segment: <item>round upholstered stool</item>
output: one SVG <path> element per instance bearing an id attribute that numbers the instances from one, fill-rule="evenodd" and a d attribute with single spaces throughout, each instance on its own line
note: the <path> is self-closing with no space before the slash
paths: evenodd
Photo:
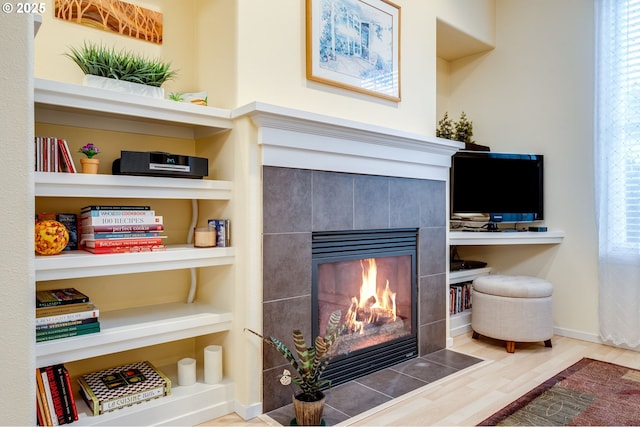
<path id="1" fill-rule="evenodd" d="M 481 335 L 492 338 L 506 341 L 506 351 L 512 354 L 515 350 L 515 342 L 531 342 L 544 341 L 545 347 L 551 347 L 551 339 L 553 335 L 552 302 L 552 284 L 542 279 L 525 276 L 495 275 L 487 275 L 476 278 L 473 282 L 472 307 L 472 322 L 473 338 L 477 338 Z"/>

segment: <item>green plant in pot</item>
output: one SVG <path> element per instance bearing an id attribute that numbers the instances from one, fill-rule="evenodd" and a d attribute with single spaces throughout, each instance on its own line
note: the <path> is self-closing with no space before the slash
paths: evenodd
<path id="1" fill-rule="evenodd" d="M 103 45 L 89 42 L 85 42 L 78 48 L 70 48 L 70 52 L 64 54 L 77 64 L 85 75 L 96 76 L 159 88 L 165 82 L 175 77 L 177 72 L 171 69 L 170 63 L 154 58 L 149 58 L 124 50 L 118 51 L 114 48 L 109 48 Z"/>
<path id="2" fill-rule="evenodd" d="M 325 334 L 316 337 L 313 346 L 308 346 L 300 329 L 293 330 L 293 339 L 297 356 L 283 343 L 275 337 L 265 337 L 250 329 L 245 329 L 258 336 L 266 343 L 280 352 L 293 369 L 293 374 L 286 368 L 283 373 L 278 376 L 282 385 L 287 385 L 292 382 L 300 388 L 300 392 L 293 396 L 294 409 L 296 413 L 296 425 L 320 425 L 322 417 L 325 396 L 322 390 L 330 385 L 330 381 L 321 379 L 322 374 L 335 354 L 336 344 L 344 328 L 341 322 L 341 313 L 339 310 L 332 313 L 329 318 Z"/>

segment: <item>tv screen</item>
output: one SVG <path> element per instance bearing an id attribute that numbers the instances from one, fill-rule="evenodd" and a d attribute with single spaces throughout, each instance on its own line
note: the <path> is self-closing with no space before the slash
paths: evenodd
<path id="1" fill-rule="evenodd" d="M 481 151 L 461 151 L 452 156 L 451 179 L 451 217 L 470 215 L 482 215 L 489 216 L 491 222 L 520 222 L 539 221 L 544 218 L 543 199 L 543 156 L 533 154 L 499 153 Z"/>

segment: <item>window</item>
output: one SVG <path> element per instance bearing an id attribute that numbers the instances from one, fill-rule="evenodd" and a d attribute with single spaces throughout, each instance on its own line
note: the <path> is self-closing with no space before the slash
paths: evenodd
<path id="1" fill-rule="evenodd" d="M 610 254 L 637 253 L 640 248 L 640 0 L 601 1 L 602 10 L 597 23 L 599 27 L 597 76 L 596 159 L 599 184 L 603 186 L 600 192 L 601 221 L 606 221 L 607 234 L 605 249 Z"/>

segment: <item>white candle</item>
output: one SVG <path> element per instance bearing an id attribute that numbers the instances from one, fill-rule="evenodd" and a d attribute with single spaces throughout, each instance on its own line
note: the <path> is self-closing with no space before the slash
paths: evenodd
<path id="1" fill-rule="evenodd" d="M 192 358 L 184 358 L 178 361 L 178 384 L 181 386 L 188 386 L 192 385 L 196 383 L 196 360 Z"/>
<path id="2" fill-rule="evenodd" d="M 218 345 L 210 345 L 204 348 L 204 376 L 206 384 L 214 384 L 219 383 L 222 379 L 222 347 Z"/>

